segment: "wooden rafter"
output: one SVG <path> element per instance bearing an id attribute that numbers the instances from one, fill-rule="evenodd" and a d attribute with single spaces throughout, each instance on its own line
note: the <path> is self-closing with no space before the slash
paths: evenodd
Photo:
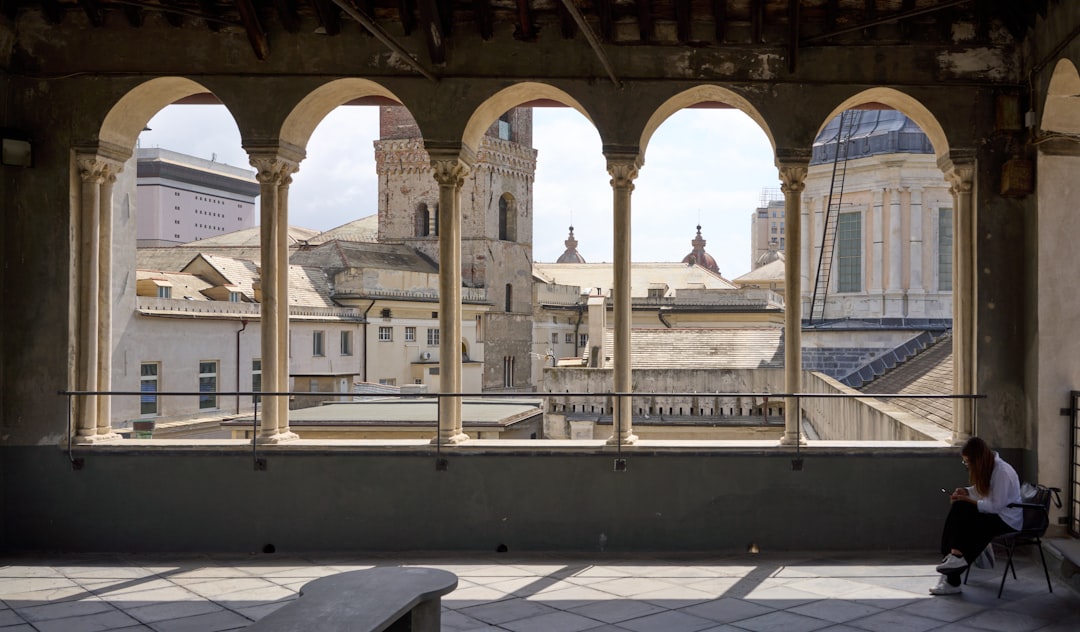
<path id="1" fill-rule="evenodd" d="M 725 41 L 726 34 L 727 14 L 727 0 L 712 0 L 712 9 L 714 20 L 714 37 L 717 42 L 721 42 Z"/>
<path id="2" fill-rule="evenodd" d="M 691 18 L 691 0 L 674 0 L 674 6 L 678 40 L 682 43 L 688 42 L 692 39 Z"/>
<path id="3" fill-rule="evenodd" d="M 131 26 L 137 28 L 143 26 L 145 19 L 145 13 L 141 7 L 130 5 L 123 5 L 123 12 Z"/>
<path id="4" fill-rule="evenodd" d="M 252 0 L 234 0 L 250 44 L 258 60 L 265 60 L 269 55 L 269 44 L 266 33 L 261 24 L 257 14 Z"/>
<path id="5" fill-rule="evenodd" d="M 290 33 L 297 33 L 300 29 L 300 21 L 295 0 L 274 0 L 274 6 L 283 28 Z"/>
<path id="6" fill-rule="evenodd" d="M 751 0 L 750 6 L 752 33 L 752 43 L 757 44 L 761 43 L 763 38 L 765 11 L 764 0 Z"/>
<path id="7" fill-rule="evenodd" d="M 59 24 L 63 21 L 64 12 L 63 8 L 57 0 L 41 0 L 42 10 L 47 22 L 51 24 Z"/>
<path id="8" fill-rule="evenodd" d="M 788 13 L 788 72 L 795 73 L 797 66 L 800 36 L 800 0 L 789 0 Z"/>
<path id="9" fill-rule="evenodd" d="M 490 0 L 476 0 L 477 4 L 477 15 L 479 26 L 479 31 L 482 39 L 486 41 L 492 40 L 494 36 L 494 11 Z"/>
<path id="10" fill-rule="evenodd" d="M 597 9 L 599 16 L 599 35 L 605 41 L 611 41 L 613 34 L 613 4 L 612 0 L 596 0 L 597 4 Z"/>
<path id="11" fill-rule="evenodd" d="M 901 20 L 899 23 L 900 36 L 904 39 L 908 39 L 911 34 L 911 26 L 909 20 Z M 902 2 L 901 9 L 902 13 L 906 13 L 912 11 L 915 7 L 915 0 L 903 0 Z"/>
<path id="12" fill-rule="evenodd" d="M 441 65 L 446 63 L 445 33 L 436 0 L 418 0 L 419 26 L 423 30 L 429 53 L 429 58 L 433 64 Z"/>
<path id="13" fill-rule="evenodd" d="M 514 33 L 514 37 L 519 40 L 526 41 L 534 41 L 536 37 L 536 31 L 533 23 L 532 14 L 528 0 L 516 0 L 517 14 L 517 25 Z"/>
<path id="14" fill-rule="evenodd" d="M 651 6 L 650 0 L 636 0 L 635 5 L 636 5 L 639 31 L 639 40 L 647 44 L 652 39 L 653 26 Z"/>
<path id="15" fill-rule="evenodd" d="M 399 20 L 401 24 L 404 35 L 409 36 L 415 29 L 417 25 L 416 21 L 415 12 L 416 4 L 414 0 L 398 0 L 398 6 Z"/>
<path id="16" fill-rule="evenodd" d="M 184 20 L 184 15 L 180 12 L 167 10 L 170 7 L 177 7 L 175 0 L 160 0 L 163 7 L 166 7 L 164 14 L 165 19 L 170 26 L 177 28 L 183 26 Z"/>
<path id="17" fill-rule="evenodd" d="M 311 0 L 313 6 L 320 23 L 323 29 L 327 35 L 339 35 L 341 26 L 341 17 L 340 8 L 328 0 Z"/>
<path id="18" fill-rule="evenodd" d="M 826 7 L 826 14 L 825 27 L 826 31 L 831 31 L 835 29 L 837 24 L 838 10 L 838 0 L 828 0 Z"/>
<path id="19" fill-rule="evenodd" d="M 92 25 L 96 27 L 101 27 L 104 23 L 104 17 L 102 8 L 97 0 L 78 0 L 79 7 L 82 7 Z"/>
<path id="20" fill-rule="evenodd" d="M 2 14 L 13 20 L 15 18 L 17 11 L 15 0 L 0 0 L 0 14 Z"/>
<path id="21" fill-rule="evenodd" d="M 863 19 L 864 23 L 871 24 L 877 19 L 877 11 L 876 0 L 864 0 L 864 4 Z M 863 34 L 864 38 L 872 40 L 876 38 L 876 28 L 871 26 L 864 29 Z"/>
<path id="22" fill-rule="evenodd" d="M 204 17 L 204 22 L 209 29 L 214 32 L 218 32 L 221 28 L 220 14 L 217 4 L 212 0 L 199 0 L 200 9 Z"/>
<path id="23" fill-rule="evenodd" d="M 556 2 L 556 6 L 559 17 L 561 35 L 567 39 L 572 39 L 577 32 L 576 24 L 574 20 L 573 16 L 562 2 Z"/>

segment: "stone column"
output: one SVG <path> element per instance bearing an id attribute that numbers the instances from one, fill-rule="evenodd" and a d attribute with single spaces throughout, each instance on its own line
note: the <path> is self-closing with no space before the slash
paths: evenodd
<path id="1" fill-rule="evenodd" d="M 288 185 L 303 156 L 302 152 L 273 147 L 259 150 L 248 149 L 251 165 L 257 169 L 256 177 L 260 185 L 260 248 L 261 252 L 260 281 L 262 292 L 260 307 L 261 333 L 261 359 L 263 392 L 287 392 L 289 373 L 288 342 L 289 321 L 288 308 L 288 228 L 287 203 Z M 288 428 L 288 399 L 284 396 L 262 396 L 262 418 L 256 442 L 267 444 L 285 442 L 299 437 Z"/>
<path id="2" fill-rule="evenodd" d="M 910 220 L 909 255 L 908 316 L 918 318 L 926 316 L 926 293 L 930 285 L 924 275 L 923 256 L 923 225 L 922 188 L 911 188 L 910 193 L 909 215 Z"/>
<path id="3" fill-rule="evenodd" d="M 437 149 L 428 148 L 434 177 L 439 186 L 439 259 L 440 393 L 460 393 L 462 388 L 461 339 L 461 300 L 462 292 L 461 241 L 462 237 L 460 199 L 461 188 L 470 169 L 470 161 L 463 160 L 463 149 Z M 463 431 L 460 396 L 440 399 L 437 435 L 432 443 L 454 445 L 470 439 Z"/>
<path id="4" fill-rule="evenodd" d="M 800 300 L 802 275 L 800 269 L 802 261 L 800 250 L 802 242 L 800 220 L 801 194 L 804 189 L 808 168 L 808 161 L 779 162 L 779 173 L 785 200 L 785 337 L 785 390 L 789 393 L 801 392 L 801 305 Z M 795 397 L 788 397 L 785 401 L 785 432 L 781 444 L 794 445 L 801 441 L 801 409 Z"/>
<path id="5" fill-rule="evenodd" d="M 614 357 L 613 386 L 616 393 L 630 393 L 632 389 L 631 334 L 632 322 L 631 279 L 631 200 L 634 183 L 642 163 L 638 153 L 605 153 L 608 172 L 612 177 L 610 183 L 613 189 L 614 243 L 614 286 L 613 290 L 614 320 Z M 614 397 L 613 422 L 613 436 L 608 440 L 608 444 L 634 444 L 637 438 L 632 431 L 632 410 L 633 398 L 628 395 Z"/>
<path id="6" fill-rule="evenodd" d="M 801 268 L 801 281 L 800 302 L 801 310 L 809 309 L 816 273 L 816 268 L 812 259 L 813 249 L 813 239 L 815 223 L 812 208 L 815 201 L 807 197 L 803 202 L 800 210 L 801 220 L 801 235 L 802 239 L 800 245 L 802 257 Z"/>
<path id="7" fill-rule="evenodd" d="M 898 186 L 892 186 L 888 189 L 889 201 L 888 246 L 888 266 L 887 283 L 884 301 L 884 317 L 900 318 L 904 316 L 903 292 L 902 287 L 902 264 L 903 260 L 901 226 L 901 214 L 900 191 Z"/>
<path id="8" fill-rule="evenodd" d="M 950 156 L 938 161 L 951 185 L 954 204 L 953 273 L 953 328 L 954 394 L 974 394 L 976 387 L 975 309 L 977 294 L 974 275 L 976 251 L 975 209 L 973 203 L 973 185 L 975 173 L 975 162 L 973 157 L 959 158 L 954 151 Z M 953 405 L 953 441 L 955 445 L 961 445 L 974 434 L 974 401 L 969 399 L 955 399 Z"/>
<path id="9" fill-rule="evenodd" d="M 81 184 L 78 213 L 77 238 L 73 246 L 73 261 L 77 271 L 76 355 L 75 390 L 103 392 L 111 389 L 112 351 L 112 196 L 113 183 L 130 153 L 118 148 L 96 147 L 78 151 L 76 158 Z M 84 444 L 121 438 L 111 428 L 111 402 L 109 396 L 88 395 L 77 399 L 75 409 L 76 429 L 74 439 L 76 443 Z"/>

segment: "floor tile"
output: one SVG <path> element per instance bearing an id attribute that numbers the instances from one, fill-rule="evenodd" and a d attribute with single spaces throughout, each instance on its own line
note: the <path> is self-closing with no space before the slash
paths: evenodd
<path id="1" fill-rule="evenodd" d="M 734 624 L 736 627 L 757 632 L 809 632 L 830 626 L 831 622 L 786 611 L 777 611 L 751 618 L 742 620 Z"/>
<path id="2" fill-rule="evenodd" d="M 714 626 L 714 622 L 679 611 L 666 611 L 660 613 L 630 620 L 619 623 L 618 626 L 637 632 L 696 632 Z"/>

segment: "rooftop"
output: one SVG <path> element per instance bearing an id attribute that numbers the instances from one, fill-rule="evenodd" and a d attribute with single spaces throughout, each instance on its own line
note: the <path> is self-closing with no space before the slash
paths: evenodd
<path id="1" fill-rule="evenodd" d="M 8 557 L 0 571 L 0 626 L 5 630 L 241 630 L 297 596 L 298 589 L 313 579 L 349 570 L 398 565 L 437 567 L 456 573 L 459 587 L 442 599 L 442 630 L 463 630 L 568 632 L 798 630 L 1011 630 L 1070 631 L 1080 628 L 1080 595 L 1054 576 L 1054 592 L 1048 593 L 1038 562 L 1025 557 L 1016 561 L 1018 580 L 1008 579 L 1001 600 L 996 598 L 1001 569 L 973 571 L 961 596 L 931 597 L 926 589 L 938 580 L 933 567 L 938 558 L 932 551 L 860 553 L 719 554 L 710 552 L 666 556 L 605 553 L 602 549 L 590 554 L 461 553 L 448 555 L 288 556 L 255 553 L 245 556 L 186 555 L 180 556 L 101 555 Z"/>

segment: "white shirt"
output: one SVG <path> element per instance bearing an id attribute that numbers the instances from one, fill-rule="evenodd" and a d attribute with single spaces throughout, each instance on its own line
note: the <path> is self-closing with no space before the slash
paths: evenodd
<path id="1" fill-rule="evenodd" d="M 984 497 L 979 494 L 973 485 L 967 488 L 971 497 L 977 500 L 977 507 L 980 512 L 998 514 L 1002 521 L 1012 528 L 1017 530 L 1021 529 L 1023 522 L 1023 509 L 1018 507 L 1008 507 L 1009 504 L 1022 502 L 1018 477 L 1014 469 L 994 451 L 994 466 L 991 476 L 989 494 Z"/>

